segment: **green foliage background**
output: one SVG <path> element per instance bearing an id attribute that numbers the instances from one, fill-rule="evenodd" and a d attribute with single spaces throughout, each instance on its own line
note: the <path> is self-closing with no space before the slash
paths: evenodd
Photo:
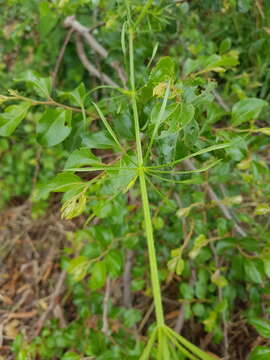
<path id="1" fill-rule="evenodd" d="M 270 185 L 269 159 L 270 37 L 270 2 L 242 0 L 195 1 L 154 1 L 140 25 L 135 41 L 135 73 L 138 92 L 137 96 L 142 128 L 153 130 L 158 112 L 165 96 L 164 82 L 173 79 L 177 94 L 183 102 L 181 109 L 170 100 L 151 158 L 154 165 L 171 162 L 216 143 L 230 143 L 229 147 L 200 155 L 194 159 L 195 168 L 204 168 L 217 158 L 222 160 L 206 172 L 187 175 L 176 174 L 171 182 L 155 177 L 149 188 L 153 224 L 155 229 L 160 279 L 164 286 L 173 275 L 170 286 L 174 292 L 173 298 L 184 305 L 185 328 L 184 333 L 189 338 L 189 327 L 192 322 L 200 325 L 200 331 L 213 334 L 210 350 L 220 356 L 224 355 L 218 344 L 224 344 L 225 324 L 233 323 L 236 314 L 265 339 L 270 339 L 269 285 L 270 267 L 269 241 Z M 111 169 L 112 177 L 100 184 L 93 182 L 89 189 L 80 184 L 74 189 L 77 175 L 67 172 L 53 177 L 63 169 L 100 164 L 99 156 L 109 148 L 115 153 L 119 150 L 110 137 L 91 102 L 95 101 L 125 146 L 131 150 L 134 136 L 130 107 L 124 90 L 118 92 L 105 88 L 89 94 L 100 83 L 85 70 L 76 53 L 75 36 L 67 46 L 57 77 L 57 86 L 52 90 L 53 98 L 72 107 L 85 107 L 89 132 L 81 136 L 86 123 L 81 113 L 74 113 L 72 119 L 68 110 L 34 106 L 23 121 L 18 117 L 26 103 L 18 104 L 7 124 L 20 123 L 14 132 L 6 125 L 6 102 L 4 98 L 0 118 L 0 181 L 1 195 L 0 204 L 3 209 L 16 198 L 32 200 L 34 218 L 46 213 L 51 191 L 65 191 L 63 209 L 67 217 L 83 214 L 90 224 L 72 233 L 62 257 L 62 267 L 68 270 L 68 285 L 76 311 L 76 319 L 65 329 L 60 329 L 57 321 L 52 321 L 33 342 L 29 343 L 20 335 L 12 346 L 18 359 L 80 359 L 87 356 L 99 359 L 138 359 L 143 349 L 143 341 L 136 338 L 134 329 L 145 315 L 136 301 L 129 310 L 110 301 L 109 316 L 111 323 L 118 322 L 122 325 L 108 337 L 101 332 L 102 305 L 106 278 L 121 279 L 127 250 L 134 251 L 135 260 L 132 270 L 132 291 L 135 299 L 151 298 L 149 271 L 146 259 L 143 216 L 136 187 L 130 189 L 128 198 L 122 190 L 128 188 L 134 176 L 122 169 L 117 174 Z M 24 96 L 41 100 L 48 87 L 47 77 L 52 73 L 67 32 L 62 25 L 65 18 L 71 15 L 87 27 L 103 22 L 92 34 L 109 52 L 108 58 L 96 64 L 118 84 L 117 74 L 111 71 L 110 63 L 117 60 L 127 70 L 129 61 L 123 51 L 123 23 L 127 20 L 123 1 L 68 0 L 64 1 L 0 1 L 1 20 L 0 41 L 0 87 L 2 96 L 10 96 L 8 90 L 12 88 Z M 270 349 L 263 345 L 249 351 L 248 360 L 269 359 Z M 233 215 L 228 219 L 209 195 L 209 185 Z M 86 327 L 87 320 L 97 315 L 99 332 Z M 80 207 L 72 207 L 72 199 L 82 192 L 88 197 L 85 208 L 84 197 L 80 197 Z M 131 2 L 135 18 L 140 14 L 143 4 L 138 0 Z M 123 158 L 121 167 L 132 167 L 132 159 Z M 85 47 L 89 59 L 95 64 L 95 56 L 90 48 Z M 93 227 L 90 220 L 96 216 L 101 221 Z M 154 91 L 161 91 L 161 100 L 152 96 Z M 94 150 L 90 157 L 80 147 Z M 242 235 L 235 227 L 236 221 L 243 230 Z M 14 99 L 8 99 L 8 105 L 15 104 Z M 233 343 L 228 349 L 233 352 Z M 185 180 L 190 183 L 176 183 Z"/>

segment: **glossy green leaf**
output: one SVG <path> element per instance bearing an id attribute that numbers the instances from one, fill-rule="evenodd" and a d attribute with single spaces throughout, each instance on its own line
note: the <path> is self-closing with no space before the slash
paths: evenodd
<path id="1" fill-rule="evenodd" d="M 229 50 L 230 50 L 232 43 L 231 38 L 227 38 L 223 40 L 220 44 L 219 49 L 220 53 L 224 53 L 228 51 Z"/>
<path id="2" fill-rule="evenodd" d="M 115 142 L 111 137 L 106 131 L 100 131 L 89 135 L 86 135 L 82 137 L 82 141 L 83 145 L 84 145 L 90 149 L 108 149 L 115 148 L 119 149 Z"/>
<path id="3" fill-rule="evenodd" d="M 164 125 L 168 128 L 166 130 L 162 130 L 160 135 L 159 138 L 163 138 L 165 136 L 179 132 L 181 129 L 191 122 L 194 117 L 195 110 L 193 104 L 181 103 L 179 104 L 172 104 L 168 106 L 167 106 L 165 115 L 167 116 L 162 120 L 167 124 Z"/>
<path id="4" fill-rule="evenodd" d="M 100 159 L 93 154 L 89 149 L 85 148 L 80 148 L 71 153 L 67 160 L 66 164 L 65 165 L 65 169 L 77 168 L 85 166 L 89 166 L 94 165 L 92 166 L 98 165 L 96 166 L 101 165 Z"/>
<path id="5" fill-rule="evenodd" d="M 194 241 L 194 243 L 192 248 L 189 254 L 189 256 L 191 259 L 195 259 L 199 253 L 202 248 L 208 244 L 208 240 L 205 236 L 204 234 L 200 234 Z"/>
<path id="6" fill-rule="evenodd" d="M 222 288 L 228 285 L 228 282 L 225 277 L 221 275 L 219 270 L 218 270 L 212 275 L 211 279 L 212 283 L 216 285 L 217 287 Z"/>
<path id="7" fill-rule="evenodd" d="M 232 109 L 232 124 L 236 126 L 248 121 L 255 119 L 259 116 L 261 111 L 263 107 L 267 105 L 267 102 L 263 100 L 256 98 L 247 98 L 241 100 L 234 105 Z"/>
<path id="8" fill-rule="evenodd" d="M 248 360 L 269 360 L 270 358 L 270 347 L 262 346 L 256 346 L 249 355 L 247 359 Z"/>
<path id="9" fill-rule="evenodd" d="M 120 160 L 112 166 L 117 170 L 106 170 L 109 176 L 102 189 L 102 193 L 109 195 L 115 195 L 121 192 L 126 192 L 130 186 L 132 186 L 135 180 L 137 175 L 137 171 L 135 163 L 136 159 L 133 157 L 132 159 L 126 156 Z"/>
<path id="10" fill-rule="evenodd" d="M 25 82 L 31 84 L 34 88 L 37 94 L 42 97 L 48 99 L 50 96 L 52 88 L 52 83 L 51 78 L 47 77 L 41 77 L 38 73 L 29 70 L 24 73 L 20 77 L 15 80 L 18 82 Z"/>
<path id="11" fill-rule="evenodd" d="M 23 102 L 18 105 L 12 105 L 6 108 L 4 113 L 0 113 L 0 135 L 3 136 L 9 136 L 14 132 L 21 122 L 26 116 L 29 108 L 30 108 L 31 104 L 26 102 Z"/>
<path id="12" fill-rule="evenodd" d="M 63 218 L 69 220 L 75 217 L 80 215 L 84 210 L 86 205 L 86 199 L 85 192 L 86 191 L 82 190 L 83 191 L 77 194 L 65 201 L 61 209 L 62 217 Z"/>
<path id="13" fill-rule="evenodd" d="M 262 259 L 263 261 L 265 274 L 269 277 L 270 277 L 270 255 L 266 255 L 268 256 L 264 256 Z"/>
<path id="14" fill-rule="evenodd" d="M 213 54 L 209 56 L 201 56 L 196 59 L 187 59 L 184 65 L 184 73 L 186 76 L 194 72 L 202 74 L 210 71 L 215 72 L 224 72 L 228 68 L 236 66 L 238 63 L 238 53 L 234 51 L 229 52 L 229 53 L 222 55 Z"/>
<path id="15" fill-rule="evenodd" d="M 40 17 L 39 24 L 39 29 L 43 40 L 48 35 L 57 23 L 58 19 L 58 14 L 51 8 L 51 4 L 45 1 L 41 1 L 39 4 L 39 13 Z"/>
<path id="16" fill-rule="evenodd" d="M 86 276 L 88 268 L 89 268 L 89 260 L 84 256 L 77 256 L 69 262 L 67 269 L 67 272 L 71 274 L 75 281 L 80 281 Z"/>
<path id="17" fill-rule="evenodd" d="M 106 269 L 106 265 L 104 261 L 99 261 L 95 263 L 91 269 L 91 277 L 89 281 L 89 285 L 90 289 L 94 291 L 99 289 L 103 287 L 105 285 L 106 279 L 107 270 Z"/>
<path id="18" fill-rule="evenodd" d="M 85 99 L 86 95 L 86 92 L 85 85 L 82 83 L 72 91 L 68 93 L 67 93 L 71 99 L 75 104 L 76 105 L 80 107 L 84 104 Z"/>
<path id="19" fill-rule="evenodd" d="M 175 70 L 175 64 L 171 57 L 164 57 L 159 60 L 157 64 L 152 70 L 150 74 L 150 81 L 154 83 L 159 83 L 170 80 L 174 78 Z"/>
<path id="20" fill-rule="evenodd" d="M 37 128 L 37 133 L 39 142 L 44 146 L 54 146 L 64 141 L 69 135 L 71 131 L 71 122 L 72 114 L 70 110 L 64 110 L 54 109 L 48 108 L 45 112 L 41 117 L 38 123 Z"/>
<path id="21" fill-rule="evenodd" d="M 110 277 L 114 277 L 114 278 L 120 275 L 122 267 L 122 261 L 123 263 L 121 251 L 113 250 L 108 253 L 104 260 L 106 263 L 106 264 Z"/>
<path id="22" fill-rule="evenodd" d="M 255 328 L 259 334 L 260 335 L 266 338 L 270 339 L 270 321 L 265 319 L 259 318 L 253 318 L 249 321 L 251 325 L 255 327 Z"/>
<path id="23" fill-rule="evenodd" d="M 197 139 L 199 135 L 199 126 L 197 122 L 193 118 L 184 128 L 184 141 L 187 146 L 193 146 L 197 140 Z"/>
<path id="24" fill-rule="evenodd" d="M 96 103 L 92 102 L 96 110 L 108 132 L 111 136 L 115 142 L 117 146 L 121 149 L 122 148 L 120 143 L 117 137 L 117 136 L 109 123 L 105 117 L 103 113 L 99 107 Z"/>
<path id="25" fill-rule="evenodd" d="M 263 268 L 263 264 L 261 260 L 257 259 L 245 259 L 244 266 L 245 272 L 249 280 L 257 284 L 261 284 L 263 280 L 264 271 Z"/>
<path id="26" fill-rule="evenodd" d="M 66 172 L 63 173 L 60 173 L 45 186 L 44 185 L 43 189 L 46 188 L 48 192 L 49 191 L 56 192 L 65 192 L 72 189 L 77 186 L 85 186 L 80 177 L 72 173 Z"/>

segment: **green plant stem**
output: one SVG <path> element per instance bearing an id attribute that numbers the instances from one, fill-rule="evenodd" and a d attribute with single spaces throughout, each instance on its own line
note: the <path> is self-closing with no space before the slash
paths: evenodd
<path id="1" fill-rule="evenodd" d="M 154 242 L 153 231 L 149 203 L 147 190 L 144 171 L 142 168 L 139 172 L 140 186 L 142 202 L 144 215 L 146 236 L 147 238 L 148 249 L 150 266 L 152 287 L 154 300 L 156 316 L 158 327 L 164 326 L 164 318 L 162 305 L 160 285 L 158 274 L 157 261 Z"/>
<path id="2" fill-rule="evenodd" d="M 33 106 L 39 105 L 54 106 L 59 107 L 76 112 L 82 112 L 82 109 L 62 104 L 50 98 L 49 99 L 44 101 L 38 100 L 33 99 L 29 98 L 19 95 L 15 96 L 12 96 L 8 99 L 13 100 L 22 100 L 30 102 L 32 105 Z M 91 113 L 85 111 L 85 114 L 91 115 Z"/>
<path id="3" fill-rule="evenodd" d="M 130 81 L 132 93 L 131 97 L 133 112 L 135 132 L 136 142 L 136 148 L 138 167 L 138 173 L 140 184 L 141 195 L 145 224 L 145 228 L 148 247 L 149 258 L 151 274 L 151 278 L 157 323 L 158 327 L 164 326 L 164 317 L 162 305 L 161 292 L 158 274 L 157 261 L 154 242 L 152 223 L 145 176 L 145 170 L 143 166 L 143 156 L 140 135 L 139 119 L 136 98 L 136 94 L 134 70 L 134 56 L 133 41 L 134 33 L 129 20 L 129 49 L 130 71 Z"/>
<path id="4" fill-rule="evenodd" d="M 132 28 L 130 26 L 129 33 L 129 48 L 130 70 L 130 75 L 131 95 L 131 99 L 133 112 L 134 120 L 135 133 L 136 141 L 136 148 L 138 165 L 139 167 L 143 166 L 143 159 L 141 142 L 140 135 L 140 129 L 138 113 L 136 98 L 135 78 L 134 73 L 134 54 L 133 41 L 134 33 Z"/>

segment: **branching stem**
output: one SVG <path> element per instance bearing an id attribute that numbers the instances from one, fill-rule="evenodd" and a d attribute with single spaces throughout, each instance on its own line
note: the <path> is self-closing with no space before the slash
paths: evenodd
<path id="1" fill-rule="evenodd" d="M 134 50 L 133 45 L 134 31 L 131 24 L 131 20 L 129 17 L 129 62 L 131 93 L 132 93 L 131 98 L 133 113 L 135 131 L 137 160 L 138 166 L 138 171 L 143 209 L 146 235 L 147 239 L 149 258 L 151 274 L 151 278 L 157 323 L 158 327 L 164 326 L 164 317 L 162 303 L 160 285 L 158 274 L 157 261 L 154 240 L 152 222 L 145 176 L 145 170 L 143 166 L 143 159 L 142 146 L 140 136 L 140 129 L 138 112 L 136 98 L 136 92 L 134 70 Z M 129 15 L 130 13 L 129 4 L 126 0 Z"/>

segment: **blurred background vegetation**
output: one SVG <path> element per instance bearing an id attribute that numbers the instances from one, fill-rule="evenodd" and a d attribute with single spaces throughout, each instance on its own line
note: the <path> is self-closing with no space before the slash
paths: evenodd
<path id="1" fill-rule="evenodd" d="M 163 56 L 172 56 L 180 79 L 195 61 L 208 63 L 213 55 L 226 56 L 239 60 L 225 72 L 210 72 L 206 76 L 218 84 L 206 106 L 196 114 L 196 126 L 187 130 L 181 153 L 215 134 L 221 141 L 230 141 L 231 145 L 222 156 L 222 161 L 203 175 L 197 175 L 197 184 L 181 185 L 157 181 L 150 194 L 166 316 L 167 323 L 198 345 L 223 359 L 270 360 L 270 255 L 269 250 L 270 178 L 269 163 L 270 107 L 265 105 L 256 120 L 252 118 L 238 129 L 231 119 L 231 108 L 241 100 L 255 98 L 270 102 L 270 2 L 266 0 L 221 0 L 157 1 L 148 9 L 145 21 L 141 24 L 135 51 L 136 81 L 142 87 L 149 69 Z M 3 359 L 139 359 L 148 328 L 154 320 L 140 204 L 135 190 L 126 197 L 120 196 L 102 206 L 94 205 L 94 218 L 85 225 L 89 208 L 77 218 L 68 221 L 59 218 L 60 198 L 41 190 L 63 167 L 70 152 L 76 148 L 76 140 L 67 139 L 60 144 L 47 148 L 42 146 L 35 127 L 41 113 L 38 109 L 28 115 L 11 137 L 0 137 L 0 188 L 1 192 L 0 243 L 2 268 L 0 293 L 4 307 L 0 314 L 3 334 L 0 350 Z M 11 88 L 32 96 L 31 87 L 26 89 L 18 81 L 27 70 L 36 71 L 43 77 L 53 76 L 53 93 L 60 95 L 83 83 L 88 91 L 105 83 L 89 73 L 79 57 L 76 33 L 63 25 L 67 16 L 74 16 L 79 23 L 90 29 L 92 35 L 109 52 L 106 59 L 99 58 L 88 45 L 84 45 L 85 54 L 94 66 L 118 84 L 120 80 L 110 66 L 115 61 L 127 67 L 122 51 L 121 33 L 126 14 L 121 0 L 69 0 L 39 1 L 0 0 L 0 93 L 6 96 Z M 128 107 L 125 97 L 102 87 L 92 95 L 112 117 L 115 129 L 128 140 L 132 136 Z M 185 239 L 186 245 L 183 254 L 184 269 L 180 276 L 170 272 L 179 259 L 177 251 Z M 170 152 L 170 144 L 161 144 L 157 151 L 166 158 Z M 89 272 L 80 267 L 85 259 L 92 259 L 94 266 Z M 108 306 L 109 331 L 104 331 L 104 305 Z M 133 0 L 132 4 L 135 15 L 140 13 L 143 1 Z M 57 285 L 61 288 L 53 302 L 58 304 L 48 311 Z M 196 159 L 196 167 L 201 167 L 208 157 Z M 142 112 L 146 118 L 150 111 L 147 107 Z M 110 283 L 104 265 L 110 269 Z"/>

